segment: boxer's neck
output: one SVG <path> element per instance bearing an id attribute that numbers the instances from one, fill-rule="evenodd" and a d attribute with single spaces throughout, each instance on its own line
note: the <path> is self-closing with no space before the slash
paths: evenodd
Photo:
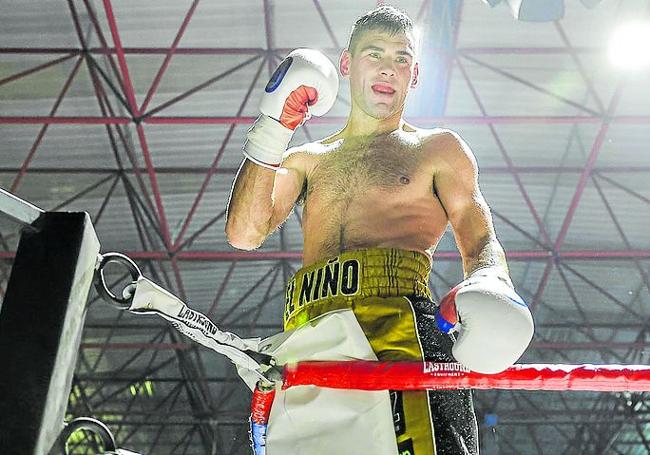
<path id="1" fill-rule="evenodd" d="M 401 110 L 388 117 L 380 119 L 372 117 L 361 111 L 356 111 L 353 109 L 344 128 L 341 131 L 340 136 L 345 138 L 365 136 L 375 136 L 392 132 L 401 128 L 404 123 Z"/>

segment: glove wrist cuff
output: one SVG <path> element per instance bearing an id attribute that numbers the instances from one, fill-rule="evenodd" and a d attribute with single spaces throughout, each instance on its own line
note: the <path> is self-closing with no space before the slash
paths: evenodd
<path id="1" fill-rule="evenodd" d="M 255 163 L 272 167 L 278 167 L 293 135 L 294 131 L 284 126 L 276 120 L 262 113 L 257 119 L 247 134 L 247 138 L 243 146 L 243 152 L 245 156 Z"/>
<path id="2" fill-rule="evenodd" d="M 503 282 L 511 288 L 514 289 L 514 286 L 509 276 L 503 267 L 494 265 L 489 266 L 481 267 L 472 272 L 467 278 L 468 280 L 473 278 L 486 277 L 493 277 L 497 278 Z"/>

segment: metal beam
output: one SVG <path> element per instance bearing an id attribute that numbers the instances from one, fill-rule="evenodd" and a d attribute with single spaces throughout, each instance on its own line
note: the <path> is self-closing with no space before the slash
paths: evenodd
<path id="1" fill-rule="evenodd" d="M 184 251 L 173 254 L 168 251 L 146 250 L 148 251 L 127 251 L 123 253 L 137 260 L 149 260 L 168 261 L 173 257 L 180 261 L 257 261 L 280 260 L 302 260 L 302 251 L 228 251 L 206 250 Z M 560 252 L 555 256 L 565 260 L 578 261 L 625 261 L 633 259 L 650 259 L 650 249 L 636 249 L 632 250 L 569 250 Z M 523 250 L 510 250 L 507 254 L 509 261 L 546 261 L 554 256 L 551 252 L 545 251 Z M 443 251 L 434 253 L 433 261 L 456 261 L 460 260 L 460 254 L 456 251 Z M 13 259 L 16 252 L 6 251 L 0 251 L 0 259 Z"/>
<path id="2" fill-rule="evenodd" d="M 525 125 L 530 124 L 539 125 L 602 124 L 604 117 L 587 115 L 581 116 L 533 116 L 529 115 L 515 116 L 485 115 L 487 116 L 465 116 L 411 117 L 407 120 L 419 125 Z M 0 116 L 0 124 L 75 124 L 79 125 L 90 124 L 128 124 L 133 122 L 132 118 L 120 116 L 113 117 L 81 116 Z M 141 119 L 141 123 L 154 124 L 252 124 L 258 117 L 248 116 L 152 116 Z M 615 115 L 606 119 L 611 124 L 644 125 L 650 124 L 650 115 Z M 329 117 L 315 117 L 309 120 L 311 125 L 323 124 L 342 125 L 346 122 L 346 117 L 327 116 Z"/>

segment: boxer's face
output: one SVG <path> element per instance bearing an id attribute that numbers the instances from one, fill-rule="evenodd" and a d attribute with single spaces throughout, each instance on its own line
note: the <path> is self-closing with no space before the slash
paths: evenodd
<path id="1" fill-rule="evenodd" d="M 386 118 L 397 113 L 401 114 L 410 87 L 414 87 L 417 82 L 418 67 L 415 58 L 413 37 L 409 34 L 400 33 L 394 34 L 380 31 L 368 30 L 361 35 L 351 54 L 347 49 L 341 56 L 340 69 L 343 76 L 349 76 L 351 93 L 353 106 L 359 108 L 369 116 L 379 119 Z"/>

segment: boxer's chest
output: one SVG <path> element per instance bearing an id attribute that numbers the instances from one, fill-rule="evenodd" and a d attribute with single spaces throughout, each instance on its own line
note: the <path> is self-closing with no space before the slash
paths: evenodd
<path id="1" fill-rule="evenodd" d="M 346 199 L 351 197 L 360 198 L 367 191 L 382 190 L 391 193 L 406 191 L 418 191 L 426 168 L 423 164 L 421 148 L 419 141 L 406 139 L 402 137 L 383 136 L 385 137 L 363 140 L 347 141 L 335 145 L 322 154 L 308 179 L 308 196 L 329 199 Z"/>

